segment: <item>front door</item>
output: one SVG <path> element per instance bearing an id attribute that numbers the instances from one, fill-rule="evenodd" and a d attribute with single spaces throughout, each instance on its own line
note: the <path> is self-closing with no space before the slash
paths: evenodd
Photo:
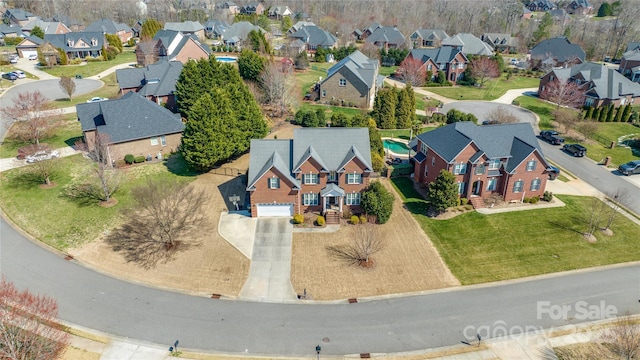
<path id="1" fill-rule="evenodd" d="M 472 186 L 472 195 L 477 196 L 479 196 L 481 192 L 482 186 L 482 181 L 478 180 L 474 182 Z"/>
<path id="2" fill-rule="evenodd" d="M 336 198 L 337 197 L 330 196 L 328 197 L 327 198 L 327 209 L 334 209 L 337 207 Z"/>

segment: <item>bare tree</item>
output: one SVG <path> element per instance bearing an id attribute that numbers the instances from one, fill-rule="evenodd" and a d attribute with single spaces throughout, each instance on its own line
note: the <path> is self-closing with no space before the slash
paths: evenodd
<path id="1" fill-rule="evenodd" d="M 0 112 L 13 122 L 12 129 L 12 133 L 15 138 L 21 141 L 30 142 L 39 145 L 41 140 L 50 136 L 55 129 L 60 126 L 60 118 L 61 112 L 53 108 L 49 100 L 39 91 L 19 93 L 17 97 L 12 99 L 13 105 L 1 108 Z"/>
<path id="2" fill-rule="evenodd" d="M 332 246 L 327 247 L 328 252 L 339 259 L 344 261 L 353 266 L 368 267 L 373 266 L 373 259 L 370 257 L 384 248 L 384 241 L 377 231 L 376 225 L 370 224 L 365 224 L 354 227 L 352 231 L 352 242 L 346 245 Z"/>
<path id="3" fill-rule="evenodd" d="M 59 85 L 63 92 L 68 95 L 69 101 L 73 100 L 72 99 L 72 96 L 76 89 L 76 85 L 74 81 L 74 80 L 69 77 L 65 76 L 62 76 L 59 81 Z"/>
<path id="4" fill-rule="evenodd" d="M 51 179 L 55 173 L 57 166 L 57 160 L 50 159 L 38 161 L 31 165 L 30 168 L 34 177 L 42 183 L 49 186 L 52 185 Z"/>
<path id="5" fill-rule="evenodd" d="M 518 122 L 518 118 L 509 110 L 505 107 L 501 106 L 490 111 L 487 115 L 488 120 L 491 121 L 502 124 L 513 123 Z"/>
<path id="6" fill-rule="evenodd" d="M 119 189 L 120 179 L 119 171 L 112 166 L 112 159 L 110 151 L 110 140 L 108 135 L 96 132 L 94 138 L 89 138 L 89 143 L 77 144 L 77 147 L 85 151 L 87 157 L 92 161 L 90 165 L 90 171 L 87 177 L 90 181 L 88 182 L 72 184 L 67 190 L 67 195 L 73 198 L 86 199 L 86 198 L 99 200 L 104 204 L 114 204 L 115 200 L 111 197 Z"/>
<path id="7" fill-rule="evenodd" d="M 480 82 L 480 86 L 483 86 L 487 79 L 491 78 L 495 78 L 499 77 L 500 73 L 499 68 L 496 62 L 488 57 L 483 56 L 476 59 L 471 62 L 471 72 L 473 76 L 477 78 Z"/>
<path id="8" fill-rule="evenodd" d="M 13 283 L 6 281 L 3 277 L 0 281 L 0 359 L 24 359 L 45 360 L 59 358 L 69 342 L 69 336 L 57 322 L 58 312 L 57 302 L 53 298 L 43 295 L 35 295 L 26 290 L 18 291 Z"/>
<path id="9" fill-rule="evenodd" d="M 564 107 L 576 107 L 580 106 L 584 103 L 585 95 L 585 88 L 574 81 L 555 79 L 547 83 L 539 95 L 541 99 L 547 100 L 553 103 L 557 104 L 557 108 Z"/>
<path id="10" fill-rule="evenodd" d="M 555 120 L 558 124 L 564 128 L 564 133 L 568 132 L 575 127 L 575 125 L 579 120 L 579 114 L 576 110 L 568 108 L 556 108 L 553 113 L 555 118 Z"/>
<path id="11" fill-rule="evenodd" d="M 601 339 L 609 345 L 608 349 L 621 359 L 625 359 L 629 360 L 633 359 L 637 359 L 640 354 L 640 325 L 637 320 L 629 316 L 628 312 L 626 316 L 618 318 L 613 325 L 604 332 Z"/>
<path id="12" fill-rule="evenodd" d="M 610 227 L 622 208 L 628 206 L 629 200 L 629 195 L 627 189 L 619 188 L 612 191 L 607 192 L 606 196 L 609 203 L 610 210 L 607 216 L 605 228 L 601 229 L 606 232 L 611 232 Z"/>
<path id="13" fill-rule="evenodd" d="M 293 76 L 293 64 L 289 62 L 283 62 L 269 61 L 262 72 L 259 76 L 260 84 L 264 94 L 264 99 L 267 104 L 270 104 L 276 108 L 281 117 L 287 112 L 289 106 L 295 97 L 295 82 Z"/>
<path id="14" fill-rule="evenodd" d="M 582 234 L 588 241 L 593 242 L 596 240 L 594 236 L 595 231 L 599 228 L 599 223 L 604 211 L 605 204 L 601 200 L 596 197 L 591 198 L 591 202 L 587 216 L 586 222 L 588 226 L 586 232 Z"/>
<path id="15" fill-rule="evenodd" d="M 420 59 L 416 59 L 412 57 L 406 57 L 402 62 L 396 72 L 398 78 L 403 81 L 407 84 L 410 84 L 415 87 L 419 87 L 424 86 L 426 77 L 426 70 L 422 63 Z"/>
<path id="16" fill-rule="evenodd" d="M 142 66 L 145 66 L 156 63 L 158 60 L 159 55 L 158 50 L 156 47 L 156 42 L 150 39 L 138 42 L 135 50 L 138 64 Z"/>
<path id="17" fill-rule="evenodd" d="M 597 121 L 591 120 L 586 120 L 575 124 L 575 128 L 578 132 L 584 136 L 585 141 L 592 136 L 597 132 L 599 128 L 599 124 Z"/>
<path id="18" fill-rule="evenodd" d="M 108 236 L 107 241 L 115 251 L 125 251 L 127 261 L 135 262 L 146 268 L 153 267 L 159 261 L 169 261 L 177 251 L 185 250 L 192 246 L 197 245 L 191 236 L 196 229 L 206 225 L 207 214 L 204 207 L 208 200 L 208 196 L 204 190 L 195 187 L 187 182 L 175 179 L 153 180 L 149 179 L 146 184 L 133 188 L 131 192 L 134 202 L 134 207 L 123 211 L 129 221 L 113 232 Z"/>

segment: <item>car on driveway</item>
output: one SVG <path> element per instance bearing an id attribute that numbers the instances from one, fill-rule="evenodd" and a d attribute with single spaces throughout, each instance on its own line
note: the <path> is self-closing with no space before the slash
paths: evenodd
<path id="1" fill-rule="evenodd" d="M 618 170 L 624 175 L 628 176 L 634 174 L 640 174 L 640 160 L 635 160 L 619 166 Z"/>
<path id="2" fill-rule="evenodd" d="M 575 157 L 582 157 L 586 155 L 587 149 L 581 145 L 577 144 L 566 144 L 560 149 L 574 156 Z"/>
<path id="3" fill-rule="evenodd" d="M 14 64 L 18 62 L 19 58 L 19 56 L 15 54 L 14 54 L 9 57 L 9 62 L 12 64 Z"/>
<path id="4" fill-rule="evenodd" d="M 57 150 L 49 151 L 44 150 L 36 152 L 32 155 L 29 155 L 25 157 L 27 163 L 32 163 L 40 161 L 47 160 L 54 158 L 58 158 L 60 155 L 58 151 Z"/>
<path id="5" fill-rule="evenodd" d="M 547 169 L 549 180 L 554 180 L 558 177 L 560 173 L 560 169 L 554 166 L 549 166 L 549 168 Z"/>
<path id="6" fill-rule="evenodd" d="M 38 58 L 37 54 L 32 54 L 30 55 L 29 55 L 28 59 L 31 60 L 37 60 Z"/>
<path id="7" fill-rule="evenodd" d="M 90 99 L 85 102 L 90 103 L 105 101 L 110 99 L 107 98 L 95 97 L 94 97 Z"/>
<path id="8" fill-rule="evenodd" d="M 12 81 L 14 81 L 18 79 L 18 77 L 15 73 L 11 72 L 3 74 L 2 73 L 2 78 Z"/>
<path id="9" fill-rule="evenodd" d="M 20 79 L 26 78 L 26 76 L 24 72 L 19 70 L 16 70 L 12 72 L 18 77 L 16 78 Z"/>

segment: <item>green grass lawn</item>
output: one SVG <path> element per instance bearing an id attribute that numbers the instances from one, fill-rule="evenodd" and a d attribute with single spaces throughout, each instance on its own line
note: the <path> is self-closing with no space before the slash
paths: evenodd
<path id="1" fill-rule="evenodd" d="M 513 75 L 510 80 L 506 80 L 506 74 L 503 73 L 499 79 L 487 81 L 483 88 L 479 88 L 471 86 L 439 87 L 427 87 L 423 89 L 454 100 L 494 100 L 505 94 L 507 90 L 513 89 L 530 88 L 538 87 L 539 83 L 539 79 L 535 77 L 528 77 Z"/>
<path id="2" fill-rule="evenodd" d="M 585 217 L 589 212 L 592 197 L 558 196 L 567 206 L 561 207 L 487 215 L 471 212 L 446 220 L 435 220 L 425 216 L 426 203 L 413 188 L 409 178 L 393 178 L 393 184 L 420 225 L 430 238 L 455 276 L 465 285 L 510 279 L 582 268 L 640 260 L 640 254 L 636 250 L 640 243 L 637 225 L 621 215 L 617 216 L 612 226 L 615 236 L 607 237 L 596 231 L 597 243 L 587 243 L 581 234 L 586 230 Z"/>
<path id="3" fill-rule="evenodd" d="M 537 114 L 540 118 L 539 126 L 541 130 L 548 129 L 553 129 L 552 122 L 553 117 L 552 113 L 556 108 L 556 106 L 536 98 L 528 96 L 520 96 L 515 99 L 515 101 L 519 102 L 521 107 L 525 108 Z"/>
<path id="4" fill-rule="evenodd" d="M 123 53 L 117 55 L 115 59 L 110 61 L 95 61 L 87 62 L 82 65 L 75 65 L 55 66 L 49 69 L 45 68 L 40 69 L 52 75 L 58 77 L 64 76 L 73 77 L 76 75 L 82 75 L 83 77 L 87 77 L 99 74 L 99 73 L 119 64 L 136 62 L 136 56 L 132 49 L 125 48 Z"/>
<path id="5" fill-rule="evenodd" d="M 381 66 L 379 69 L 379 74 L 385 76 L 389 76 L 395 73 L 398 68 L 398 66 L 392 66 L 388 67 L 384 66 Z"/>
<path id="6" fill-rule="evenodd" d="M 303 98 L 308 91 L 311 86 L 317 82 L 320 78 L 324 79 L 327 75 L 326 70 L 331 67 L 332 64 L 328 63 L 310 63 L 310 67 L 303 71 L 296 71 L 295 74 L 296 83 L 300 86 L 300 98 Z"/>
<path id="7" fill-rule="evenodd" d="M 108 208 L 100 207 L 96 201 L 80 201 L 69 198 L 65 193 L 65 188 L 71 183 L 83 180 L 86 175 L 87 160 L 80 155 L 57 159 L 57 174 L 51 179 L 58 185 L 51 189 L 41 189 L 38 183 L 33 181 L 29 174 L 29 166 L 5 172 L 0 179 L 0 205 L 9 218 L 39 240 L 62 251 L 70 247 L 77 246 L 95 239 L 103 232 L 114 227 L 120 220 L 120 209 L 133 206 L 129 190 L 134 186 L 143 183 L 150 175 L 155 179 L 162 177 L 173 177 L 177 176 L 167 170 L 166 166 L 161 162 L 136 166 L 123 170 L 121 186 L 114 196 L 118 201 L 118 205 Z"/>
<path id="8" fill-rule="evenodd" d="M 306 111 L 310 110 L 317 111 L 317 109 L 325 109 L 325 117 L 327 120 L 331 118 L 332 114 L 337 113 L 342 113 L 349 117 L 352 117 L 357 114 L 362 114 L 367 112 L 363 110 L 358 108 L 343 107 L 324 105 L 316 104 L 307 102 L 303 102 L 299 109 L 300 110 Z"/>
<path id="9" fill-rule="evenodd" d="M 40 142 L 48 144 L 51 149 L 66 147 L 74 144 L 76 139 L 82 138 L 82 133 L 80 124 L 75 114 L 66 114 L 61 121 L 61 126 L 51 138 L 43 139 Z M 11 139 L 10 134 L 0 146 L 0 158 L 7 158 L 16 157 L 19 148 L 28 145 L 27 143 Z"/>
<path id="10" fill-rule="evenodd" d="M 85 94 L 77 96 L 72 96 L 72 100 L 70 102 L 67 98 L 57 99 L 53 102 L 53 106 L 57 108 L 63 108 L 73 106 L 80 103 L 83 103 L 90 99 L 94 97 L 113 98 L 117 96 L 119 92 L 119 87 L 116 80 L 115 72 L 106 76 L 101 79 L 105 84 L 104 86 L 92 92 Z"/>
<path id="11" fill-rule="evenodd" d="M 383 138 L 397 138 L 406 140 L 410 140 L 410 129 L 378 129 L 379 134 Z M 422 127 L 419 133 L 423 133 L 434 129 L 437 127 L 430 126 Z M 413 134 L 414 138 L 417 134 Z"/>

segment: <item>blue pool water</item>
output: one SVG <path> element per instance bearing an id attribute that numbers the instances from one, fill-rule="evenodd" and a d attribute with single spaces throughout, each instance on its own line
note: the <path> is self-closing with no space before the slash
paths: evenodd
<path id="1" fill-rule="evenodd" d="M 236 62 L 237 60 L 238 59 L 234 57 L 222 56 L 216 56 L 216 60 L 220 62 Z"/>
<path id="2" fill-rule="evenodd" d="M 389 150 L 391 152 L 404 155 L 409 153 L 409 149 L 407 145 L 404 143 L 395 141 L 388 139 L 384 139 L 383 141 L 383 145 L 385 149 Z"/>

